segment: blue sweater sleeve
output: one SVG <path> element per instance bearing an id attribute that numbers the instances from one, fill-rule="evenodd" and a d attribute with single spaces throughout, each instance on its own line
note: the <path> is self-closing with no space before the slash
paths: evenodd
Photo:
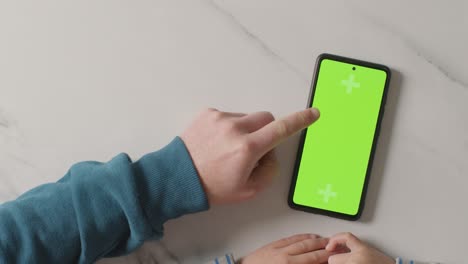
<path id="1" fill-rule="evenodd" d="M 209 205 L 190 156 L 181 139 L 177 137 L 169 145 L 158 151 L 146 155 L 133 164 L 126 154 L 120 154 L 107 163 L 85 162 L 74 165 L 64 177 L 57 182 L 43 185 L 31 190 L 14 200 L 0 205 L 0 263 L 91 263 L 100 258 L 125 254 L 140 246 L 145 240 L 162 238 L 163 232 L 163 224 L 168 220 L 189 213 L 193 213 L 208 209 Z"/>

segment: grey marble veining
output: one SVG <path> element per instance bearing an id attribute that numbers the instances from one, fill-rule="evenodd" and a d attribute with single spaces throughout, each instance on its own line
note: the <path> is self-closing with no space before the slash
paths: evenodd
<path id="1" fill-rule="evenodd" d="M 300 78 L 307 82 L 310 77 L 297 68 L 292 64 L 284 58 L 276 51 L 257 35 L 251 31 L 239 21 L 237 17 L 224 8 L 214 0 L 208 0 L 207 2 L 216 10 L 227 18 L 237 28 L 249 39 L 251 40 L 253 44 L 259 47 L 264 52 L 271 57 L 279 62 L 284 65 L 293 72 L 297 74 Z"/>
<path id="2" fill-rule="evenodd" d="M 6 120 L 2 120 L 0 121 L 0 125 L 3 129 L 7 129 L 9 125 L 7 121 Z"/>
<path id="3" fill-rule="evenodd" d="M 3 111 L 0 107 L 0 126 L 2 130 L 8 129 L 9 125 L 9 121 L 6 118 L 3 113 Z"/>
<path id="4" fill-rule="evenodd" d="M 369 20 L 369 22 L 386 31 L 393 35 L 394 37 L 399 39 L 413 52 L 419 57 L 426 62 L 434 67 L 449 80 L 454 83 L 457 84 L 465 89 L 468 89 L 468 77 L 465 75 L 457 76 L 448 69 L 435 60 L 431 54 L 426 52 L 423 48 L 419 46 L 401 32 L 396 31 L 390 26 L 386 24 L 382 21 L 368 14 L 360 13 L 363 17 Z"/>

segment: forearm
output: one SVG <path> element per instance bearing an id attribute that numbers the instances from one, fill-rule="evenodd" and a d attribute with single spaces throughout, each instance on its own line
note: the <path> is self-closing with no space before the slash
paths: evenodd
<path id="1" fill-rule="evenodd" d="M 22 195 L 16 200 L 0 205 L 0 263 L 90 263 L 104 256 L 114 256 L 124 254 L 136 248 L 149 239 L 159 239 L 163 233 L 163 224 L 168 220 L 182 215 L 208 209 L 208 204 L 197 174 L 189 155 L 182 141 L 178 138 L 159 151 L 151 153 L 133 164 L 126 154 L 120 154 L 108 163 L 86 162 L 74 165 L 64 177 L 57 182 L 40 186 Z"/>

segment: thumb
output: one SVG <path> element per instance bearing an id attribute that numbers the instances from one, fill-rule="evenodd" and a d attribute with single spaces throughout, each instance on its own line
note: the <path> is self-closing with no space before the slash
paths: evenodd
<path id="1" fill-rule="evenodd" d="M 363 246 L 363 243 L 354 235 L 350 233 L 340 233 L 331 237 L 327 246 L 326 245 L 326 250 L 329 251 L 334 251 L 340 246 L 346 246 L 350 251 L 354 251 L 357 250 Z"/>

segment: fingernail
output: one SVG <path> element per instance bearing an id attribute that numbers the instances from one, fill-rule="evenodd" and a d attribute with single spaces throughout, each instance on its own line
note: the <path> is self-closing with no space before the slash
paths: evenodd
<path id="1" fill-rule="evenodd" d="M 310 111 L 315 115 L 313 116 L 319 117 L 320 115 L 320 111 L 316 108 L 310 108 Z"/>

